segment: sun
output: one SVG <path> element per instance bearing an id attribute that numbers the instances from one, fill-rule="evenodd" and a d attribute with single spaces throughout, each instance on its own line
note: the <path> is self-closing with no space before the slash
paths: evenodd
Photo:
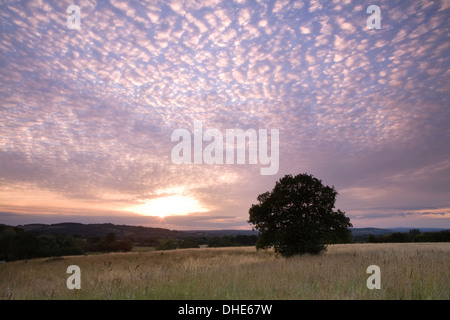
<path id="1" fill-rule="evenodd" d="M 162 197 L 150 200 L 142 204 L 126 208 L 129 210 L 142 215 L 149 216 L 156 216 L 162 218 L 172 215 L 186 215 L 190 213 L 197 213 L 209 211 L 201 205 L 198 200 L 192 197 L 186 196 L 174 195 L 170 196 Z"/>

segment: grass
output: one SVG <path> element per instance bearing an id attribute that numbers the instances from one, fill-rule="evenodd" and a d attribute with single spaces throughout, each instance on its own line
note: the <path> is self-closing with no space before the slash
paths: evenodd
<path id="1" fill-rule="evenodd" d="M 214 299 L 443 299 L 450 300 L 450 243 L 403 243 L 399 244 L 347 244 L 329 246 L 327 253 L 317 256 L 306 255 L 285 259 L 277 256 L 271 252 L 257 252 L 254 247 L 185 249 L 166 251 L 135 252 L 26 260 L 0 264 L 0 299 Z M 81 269 L 81 290 L 68 290 L 65 281 L 70 275 L 66 273 L 67 266 L 77 264 Z M 369 276 L 366 272 L 367 267 L 374 264 L 381 268 L 381 290 L 369 290 L 365 284 Z"/>

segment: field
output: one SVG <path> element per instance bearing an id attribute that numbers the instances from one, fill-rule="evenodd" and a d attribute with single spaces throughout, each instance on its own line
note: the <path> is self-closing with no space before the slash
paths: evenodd
<path id="1" fill-rule="evenodd" d="M 277 256 L 272 252 L 259 252 L 251 247 L 185 249 L 181 250 L 119 253 L 29 260 L 10 262 L 0 264 L 0 299 L 229 299 L 446 299 L 450 299 L 450 243 L 401 243 L 395 244 L 346 244 L 329 246 L 327 252 L 319 256 L 302 256 L 286 259 Z M 79 265 L 81 272 L 81 290 L 69 290 L 65 283 L 69 276 L 66 272 L 68 265 Z M 381 289 L 368 290 L 366 283 L 369 275 L 366 271 L 369 265 L 379 265 L 381 272 Z"/>

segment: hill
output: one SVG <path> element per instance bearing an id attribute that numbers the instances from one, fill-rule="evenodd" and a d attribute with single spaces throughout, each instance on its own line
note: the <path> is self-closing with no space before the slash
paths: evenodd
<path id="1" fill-rule="evenodd" d="M 142 242 L 146 242 L 150 239 L 158 239 L 169 238 L 182 240 L 196 238 L 211 238 L 229 236 L 233 237 L 240 236 L 245 236 L 258 235 L 258 231 L 246 230 L 195 230 L 183 231 L 141 226 L 117 225 L 109 223 L 97 224 L 87 224 L 66 222 L 68 223 L 46 224 L 35 224 L 19 225 L 19 227 L 27 231 L 31 231 L 39 234 L 56 235 L 76 235 L 84 238 L 95 237 L 104 237 L 112 232 L 118 240 L 129 239 L 136 243 Z"/>
<path id="2" fill-rule="evenodd" d="M 186 232 L 172 230 L 161 228 L 157 228 L 140 226 L 118 225 L 108 223 L 96 224 L 68 223 L 48 224 L 34 224 L 20 225 L 19 227 L 25 230 L 34 232 L 40 234 L 63 235 L 63 234 L 74 235 L 78 235 L 84 238 L 97 236 L 101 237 L 105 237 L 107 234 L 114 233 L 117 239 L 130 239 L 134 241 L 150 238 L 170 238 L 183 239 L 190 236 Z"/>
<path id="3" fill-rule="evenodd" d="M 145 242 L 151 239 L 156 239 L 169 238 L 182 240 L 196 238 L 205 238 L 247 236 L 258 235 L 258 231 L 246 230 L 195 230 L 183 231 L 141 226 L 117 225 L 109 223 L 97 224 L 90 224 L 74 223 L 66 222 L 68 223 L 48 224 L 30 224 L 18 226 L 25 230 L 35 232 L 39 234 L 62 235 L 77 235 L 86 238 L 98 236 L 103 237 L 110 233 L 114 233 L 117 239 L 121 240 L 126 239 L 132 240 L 134 243 Z M 365 242 L 371 234 L 377 237 L 398 232 L 409 232 L 410 228 L 350 228 L 353 238 L 355 242 Z M 438 232 L 446 229 L 434 228 L 421 228 L 420 232 Z"/>
<path id="4" fill-rule="evenodd" d="M 414 241 L 418 242 L 423 241 L 432 242 L 433 240 L 430 239 L 426 240 L 427 236 L 429 238 L 431 237 L 436 239 L 434 241 L 445 241 L 448 237 L 446 233 L 448 229 L 442 228 L 413 228 L 398 227 L 394 228 L 390 228 L 386 229 L 378 228 L 350 228 L 354 242 L 365 242 L 369 241 L 369 237 L 373 236 L 372 239 L 373 242 L 374 237 L 379 239 L 385 242 L 405 242 Z M 412 239 L 420 233 L 422 233 L 420 238 Z M 409 234 L 413 231 L 413 234 Z"/>
<path id="5" fill-rule="evenodd" d="M 137 246 L 149 246 L 157 248 L 157 250 L 166 250 L 180 248 L 198 247 L 201 245 L 206 245 L 212 247 L 255 245 L 257 238 L 258 232 L 249 230 L 201 230 L 181 231 L 158 228 L 139 226 L 117 225 L 108 223 L 100 224 L 92 224 L 73 223 L 69 223 L 48 224 L 33 224 L 23 225 L 16 227 L 41 236 L 48 236 L 55 237 L 62 240 L 67 236 L 71 236 L 77 239 L 85 239 L 81 241 L 88 244 L 82 246 L 84 251 L 104 251 L 105 247 L 105 242 L 108 237 L 117 241 L 128 241 Z"/>

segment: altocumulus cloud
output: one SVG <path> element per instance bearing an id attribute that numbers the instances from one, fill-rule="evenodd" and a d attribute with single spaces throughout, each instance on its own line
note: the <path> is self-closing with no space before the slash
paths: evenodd
<path id="1" fill-rule="evenodd" d="M 0 203 L 7 212 L 34 212 L 32 207 L 79 217 L 110 216 L 106 212 L 119 210 L 163 196 L 181 195 L 195 198 L 210 211 L 191 215 L 165 218 L 174 227 L 197 228 L 246 227 L 248 209 L 258 194 L 271 189 L 278 178 L 288 173 L 310 172 L 341 191 L 338 206 L 354 219 L 354 225 L 449 225 L 450 163 L 449 88 L 450 76 L 449 1 L 378 1 L 382 18 L 381 30 L 367 30 L 367 6 L 356 1 L 77 1 L 81 13 L 80 30 L 69 30 L 66 25 L 68 1 L 2 1 L 0 13 Z M 172 131 L 178 128 L 191 128 L 193 121 L 203 121 L 205 126 L 223 131 L 234 128 L 280 129 L 280 169 L 277 175 L 261 177 L 257 167 L 245 165 L 173 165 L 170 159 Z M 144 217 L 149 224 L 162 223 L 152 217 Z M 406 205 L 414 214 L 401 215 Z M 440 208 L 443 214 L 427 214 Z"/>

